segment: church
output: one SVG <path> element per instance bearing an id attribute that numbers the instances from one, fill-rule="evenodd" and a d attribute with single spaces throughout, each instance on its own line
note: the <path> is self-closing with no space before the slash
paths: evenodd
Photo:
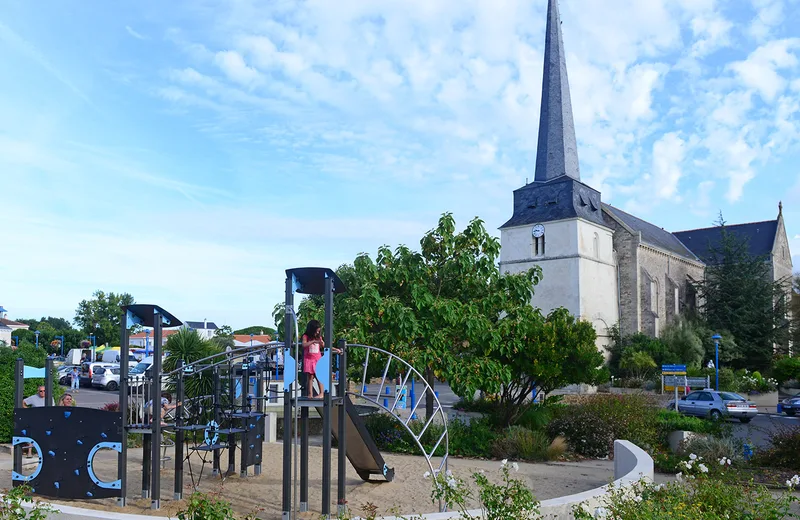
<path id="1" fill-rule="evenodd" d="M 577 146 L 557 0 L 548 0 L 543 86 L 534 181 L 514 191 L 512 216 L 501 228 L 501 272 L 521 273 L 536 265 L 541 266 L 543 277 L 531 302 L 545 313 L 562 306 L 576 316 L 593 324 L 597 332 L 598 348 L 610 344 L 610 329 L 617 324 L 623 336 L 639 332 L 658 337 L 661 329 L 688 306 L 696 305 L 691 281 L 703 280 L 709 248 L 720 241 L 719 227 L 676 232 L 670 232 L 603 202 L 600 192 L 581 182 Z M 751 255 L 768 257 L 774 281 L 792 276 L 792 262 L 780 204 L 775 220 L 726 226 L 727 230 L 747 239 Z"/>

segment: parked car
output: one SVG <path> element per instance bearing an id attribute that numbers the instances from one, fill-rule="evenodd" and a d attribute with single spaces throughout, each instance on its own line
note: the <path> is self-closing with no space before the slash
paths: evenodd
<path id="1" fill-rule="evenodd" d="M 120 365 L 109 363 L 85 362 L 81 365 L 80 386 L 92 386 L 92 381 L 94 370 L 98 367 L 105 367 L 103 368 L 118 366 Z"/>
<path id="2" fill-rule="evenodd" d="M 781 402 L 781 406 L 783 411 L 786 415 L 791 417 L 795 416 L 800 409 L 800 396 L 797 396 L 785 399 Z"/>
<path id="3" fill-rule="evenodd" d="M 724 418 L 737 418 L 743 423 L 749 423 L 758 413 L 757 405 L 736 393 L 704 389 L 706 390 L 695 391 L 690 393 L 679 400 L 678 410 L 684 414 L 710 418 L 716 420 Z M 675 410 L 675 400 L 668 402 L 667 409 Z"/>
<path id="4" fill-rule="evenodd" d="M 111 391 L 115 391 L 119 388 L 120 374 L 120 370 L 119 366 L 113 366 L 109 367 L 98 366 L 94 370 L 91 382 L 92 387 L 104 389 Z"/>
<path id="5" fill-rule="evenodd" d="M 57 375 L 59 384 L 64 385 L 70 385 L 72 377 L 72 369 L 77 365 L 64 365 L 59 367 L 57 371 Z M 80 366 L 78 366 L 79 372 L 80 370 Z"/>

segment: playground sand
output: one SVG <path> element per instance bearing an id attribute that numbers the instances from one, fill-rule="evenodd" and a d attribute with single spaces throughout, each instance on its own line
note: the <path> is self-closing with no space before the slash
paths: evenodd
<path id="1" fill-rule="evenodd" d="M 354 515 L 362 514 L 362 506 L 368 503 L 376 504 L 379 514 L 414 514 L 436 512 L 438 506 L 430 501 L 431 481 L 422 478 L 428 468 L 424 458 L 415 456 L 384 454 L 386 463 L 395 469 L 395 480 L 390 483 L 362 482 L 348 462 L 347 473 L 347 494 L 348 506 Z M 282 460 L 282 443 L 264 444 L 262 476 L 238 477 L 238 464 L 236 474 L 223 480 L 210 475 L 210 463 L 206 466 L 197 490 L 210 493 L 220 492 L 242 516 L 255 512 L 262 519 L 281 519 Z M 539 500 L 562 496 L 588 490 L 608 483 L 613 477 L 613 463 L 608 461 L 590 461 L 579 463 L 519 464 L 519 471 L 514 477 L 525 479 Z M 90 509 L 160 516 L 173 516 L 186 507 L 186 501 L 173 501 L 174 473 L 171 460 L 161 472 L 161 510 L 150 510 L 150 499 L 140 499 L 142 449 L 130 449 L 128 468 L 128 505 L 124 508 L 118 508 L 114 499 L 94 500 L 59 500 L 53 502 Z M 311 446 L 309 452 L 309 513 L 298 515 L 305 519 L 318 519 L 321 508 L 321 480 L 322 448 Z M 499 477 L 500 462 L 450 458 L 449 467 L 457 476 L 465 477 L 482 469 L 489 475 Z M 112 453 L 100 453 L 95 460 L 95 469 L 103 480 L 112 480 L 116 472 L 116 456 Z M 336 472 L 338 451 L 334 449 L 332 456 L 333 474 L 331 496 L 332 501 L 331 512 L 336 513 L 337 485 Z M 184 496 L 191 494 L 192 490 L 188 467 L 184 468 Z M 10 471 L 3 471 L 0 488 L 10 487 Z M 200 465 L 200 456 L 193 454 L 191 461 L 195 477 Z M 228 458 L 225 452 L 221 458 L 221 466 L 226 469 Z"/>

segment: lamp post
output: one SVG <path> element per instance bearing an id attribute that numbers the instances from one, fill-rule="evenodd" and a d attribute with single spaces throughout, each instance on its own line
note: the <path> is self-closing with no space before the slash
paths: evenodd
<path id="1" fill-rule="evenodd" d="M 37 330 L 34 332 L 35 336 L 35 345 L 38 350 L 39 338 L 40 332 L 41 331 Z"/>
<path id="2" fill-rule="evenodd" d="M 90 334 L 89 336 L 92 342 L 92 353 L 90 362 L 91 362 L 95 361 L 96 351 L 95 353 L 96 345 L 96 338 L 94 334 Z"/>
<path id="3" fill-rule="evenodd" d="M 58 339 L 60 338 L 60 347 L 61 356 L 65 355 L 64 354 L 64 344 L 65 340 L 63 335 L 59 336 L 54 336 L 54 338 Z"/>
<path id="4" fill-rule="evenodd" d="M 254 335 L 252 332 L 250 335 L 250 347 L 252 351 L 253 343 L 253 339 Z"/>
<path id="5" fill-rule="evenodd" d="M 145 357 L 149 357 L 149 342 L 150 330 L 148 329 L 146 330 L 145 331 L 146 338 L 145 349 Z"/>
<path id="6" fill-rule="evenodd" d="M 715 374 L 716 382 L 715 387 L 716 391 L 719 391 L 719 341 L 723 338 L 719 334 L 715 334 L 712 338 L 715 343 Z"/>

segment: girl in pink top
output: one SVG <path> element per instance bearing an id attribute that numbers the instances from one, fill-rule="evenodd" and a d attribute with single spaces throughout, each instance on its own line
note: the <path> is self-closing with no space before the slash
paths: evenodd
<path id="1" fill-rule="evenodd" d="M 324 342 L 321 336 L 321 324 L 316 320 L 310 320 L 302 337 L 303 357 L 303 372 L 307 374 L 307 389 L 309 398 L 322 398 L 323 394 L 314 395 L 314 382 L 317 380 L 316 375 L 316 367 L 317 363 L 322 356 L 322 351 L 324 347 Z M 340 349 L 332 349 L 334 352 L 339 353 Z"/>

